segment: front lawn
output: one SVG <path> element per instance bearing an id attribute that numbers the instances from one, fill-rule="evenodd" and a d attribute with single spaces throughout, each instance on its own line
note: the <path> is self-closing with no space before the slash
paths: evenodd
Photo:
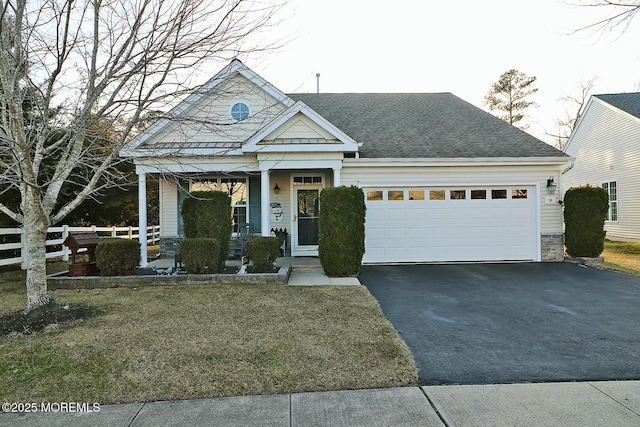
<path id="1" fill-rule="evenodd" d="M 417 370 L 410 351 L 383 315 L 376 301 L 364 287 L 290 287 L 279 285 L 184 285 L 186 286 L 53 291 L 56 302 L 81 303 L 99 307 L 103 314 L 74 324 L 59 326 L 38 334 L 0 339 L 0 400 L 17 402 L 64 401 L 112 403 L 331 390 L 404 386 L 417 384 Z M 0 314 L 23 308 L 26 301 L 23 287 L 5 281 L 0 273 Z"/>
<path id="2" fill-rule="evenodd" d="M 632 274 L 640 275 L 640 242 L 622 242 L 605 240 L 604 250 L 601 256 L 605 257 L 603 267 L 609 269 L 616 270 Z"/>

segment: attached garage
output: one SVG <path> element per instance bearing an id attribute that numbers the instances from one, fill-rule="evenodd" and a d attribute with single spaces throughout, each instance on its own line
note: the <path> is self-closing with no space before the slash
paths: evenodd
<path id="1" fill-rule="evenodd" d="M 364 188 L 367 208 L 364 263 L 408 262 L 489 261 L 516 261 L 539 260 L 537 221 L 536 186 L 496 186 L 478 187 L 424 187 Z"/>

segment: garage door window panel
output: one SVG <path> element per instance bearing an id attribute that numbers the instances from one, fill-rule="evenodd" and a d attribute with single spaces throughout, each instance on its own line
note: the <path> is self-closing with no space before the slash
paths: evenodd
<path id="1" fill-rule="evenodd" d="M 465 200 L 466 198 L 466 190 L 450 190 L 450 199 L 453 200 Z"/>
<path id="2" fill-rule="evenodd" d="M 404 200 L 404 191 L 400 191 L 392 190 L 393 191 L 388 191 L 387 196 L 388 200 L 391 201 L 400 201 Z"/>
<path id="3" fill-rule="evenodd" d="M 412 201 L 416 201 L 425 200 L 425 194 L 424 190 L 410 190 L 409 193 L 409 200 Z"/>
<path id="4" fill-rule="evenodd" d="M 487 195 L 487 194 L 486 190 L 482 189 L 483 190 L 471 190 L 471 199 L 474 200 L 485 200 Z"/>
<path id="5" fill-rule="evenodd" d="M 432 200 L 445 200 L 445 191 L 443 190 L 430 190 L 429 195 L 429 199 Z"/>
<path id="6" fill-rule="evenodd" d="M 491 197 L 493 200 L 506 199 L 507 199 L 507 190 L 505 189 L 493 189 L 495 190 L 491 190 Z"/>
<path id="7" fill-rule="evenodd" d="M 528 198 L 528 194 L 526 189 L 513 189 L 512 192 L 512 199 L 526 199 Z"/>
<path id="8" fill-rule="evenodd" d="M 367 194 L 367 200 L 370 201 L 382 201 L 383 199 L 383 192 L 381 191 L 368 191 Z"/>

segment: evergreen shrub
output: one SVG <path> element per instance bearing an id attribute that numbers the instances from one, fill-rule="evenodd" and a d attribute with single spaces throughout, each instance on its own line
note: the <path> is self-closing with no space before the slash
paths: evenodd
<path id="1" fill-rule="evenodd" d="M 573 257 L 598 257 L 604 249 L 604 241 L 605 237 L 604 224 L 609 205 L 607 191 L 601 187 L 584 186 L 571 188 L 565 193 L 564 200 L 565 243 L 568 254 Z"/>
<path id="2" fill-rule="evenodd" d="M 256 237 L 249 240 L 245 243 L 245 250 L 249 259 L 252 260 L 254 268 L 256 272 L 268 272 L 272 271 L 272 267 L 277 258 L 280 254 L 280 247 L 281 245 L 279 237 Z"/>
<path id="3" fill-rule="evenodd" d="M 199 238 L 187 238 L 181 243 L 180 252 L 182 262 L 188 274 L 213 274 L 217 272 L 219 267 L 220 247 L 216 239 L 208 237 L 201 237 Z"/>
<path id="4" fill-rule="evenodd" d="M 218 191 L 202 191 L 200 192 L 192 192 L 191 197 L 184 200 L 181 212 L 184 222 L 184 230 L 186 238 L 213 238 L 219 243 L 219 247 L 217 264 L 218 268 L 223 268 L 225 261 L 228 257 L 232 232 L 231 200 L 227 193 Z"/>
<path id="5" fill-rule="evenodd" d="M 357 275 L 360 271 L 365 248 L 364 240 L 365 234 L 365 216 L 366 210 L 363 191 L 359 188 L 354 186 L 343 186 L 323 189 L 320 195 L 319 242 L 319 256 L 321 264 L 326 274 L 331 277 L 347 277 Z"/>
<path id="6" fill-rule="evenodd" d="M 139 241 L 119 238 L 102 238 L 99 242 L 95 250 L 96 266 L 99 270 L 101 275 L 106 276 L 118 276 L 135 275 L 141 260 L 140 251 L 141 246 Z"/>

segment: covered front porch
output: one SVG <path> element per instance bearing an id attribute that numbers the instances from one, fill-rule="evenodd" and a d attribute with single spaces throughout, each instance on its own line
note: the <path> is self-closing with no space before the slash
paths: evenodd
<path id="1" fill-rule="evenodd" d="M 281 159 L 261 162 L 240 172 L 235 167 L 215 168 L 215 164 L 208 170 L 189 170 L 183 166 L 169 174 L 149 166 L 138 165 L 139 191 L 139 213 L 141 230 L 145 229 L 147 215 L 146 194 L 146 182 L 148 175 L 160 180 L 160 243 L 163 257 L 175 255 L 184 236 L 184 229 L 181 212 L 183 202 L 192 191 L 213 190 L 226 192 L 231 196 L 234 238 L 238 237 L 239 229 L 249 224 L 254 236 L 269 236 L 278 231 L 286 231 L 285 256 L 298 257 L 312 257 L 318 255 L 319 196 L 323 188 L 340 185 L 342 159 L 336 159 L 327 164 L 327 158 L 293 162 Z M 141 266 L 148 266 L 147 245 L 141 245 Z M 146 236 L 141 233 L 140 240 L 145 242 Z"/>

